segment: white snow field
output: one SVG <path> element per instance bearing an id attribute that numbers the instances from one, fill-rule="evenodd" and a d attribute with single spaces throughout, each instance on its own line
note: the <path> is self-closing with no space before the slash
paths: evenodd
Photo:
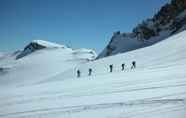
<path id="1" fill-rule="evenodd" d="M 52 62 L 44 63 L 50 65 L 43 68 L 38 66 L 39 62 L 34 64 L 34 67 L 29 60 L 30 58 L 40 60 L 40 62 L 44 61 L 43 58 L 48 51 L 44 50 L 28 56 L 20 62 L 17 62 L 16 68 L 13 73 L 9 72 L 1 77 L 0 78 L 0 117 L 3 118 L 186 118 L 186 37 L 186 30 L 180 33 L 158 43 L 152 46 L 121 54 L 104 58 L 83 64 L 76 63 L 75 67 L 63 61 L 60 63 L 60 57 L 56 56 L 55 63 L 52 67 Z M 53 68 L 59 68 L 58 72 L 49 71 L 54 74 L 46 78 L 42 78 L 44 72 L 47 71 L 50 66 Z M 135 60 L 137 65 L 136 69 L 132 70 L 130 69 L 132 60 Z M 76 78 L 76 72 L 78 68 L 82 72 L 82 76 L 80 78 Z M 113 64 L 114 68 L 112 73 L 109 73 L 109 64 Z M 92 76 L 87 76 L 88 72 L 88 68 L 92 68 L 93 70 Z M 127 64 L 125 70 L 121 72 L 121 64 L 123 63 Z M 11 77 L 5 76 L 10 74 L 15 76 L 19 75 L 20 77 L 11 79 Z M 25 66 L 31 68 L 30 73 L 24 70 Z M 35 70 L 39 72 L 33 76 L 31 72 Z M 18 67 L 23 63 L 26 65 Z M 42 77 L 39 80 L 37 76 Z M 59 62 L 59 66 L 55 65 Z"/>
<path id="2" fill-rule="evenodd" d="M 65 46 L 52 43 L 40 40 L 35 40 L 31 42 L 38 43 L 43 46 L 47 47 L 47 48 L 40 50 L 39 50 L 32 52 L 28 49 L 11 54 L 4 55 L 0 60 L 0 69 L 1 67 L 0 74 L 0 86 L 6 86 L 10 85 L 17 86 L 25 86 L 26 84 L 30 84 L 34 83 L 38 81 L 42 81 L 48 78 L 50 78 L 64 71 L 74 67 L 82 63 L 85 63 L 97 57 L 93 50 L 85 49 L 76 49 L 76 50 L 69 48 L 65 47 Z M 23 52 L 26 56 L 16 60 L 17 55 L 23 54 Z"/>

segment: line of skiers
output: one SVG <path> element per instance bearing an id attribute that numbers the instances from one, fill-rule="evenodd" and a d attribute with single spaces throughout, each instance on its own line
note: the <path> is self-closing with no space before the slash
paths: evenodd
<path id="1" fill-rule="evenodd" d="M 134 60 L 132 63 L 131 69 L 137 68 L 136 67 L 136 62 Z M 90 67 L 88 70 L 88 76 L 91 76 L 92 74 L 92 69 Z M 109 66 L 110 72 L 113 72 L 113 64 L 112 64 L 110 65 Z M 80 70 L 77 70 L 77 76 L 78 78 L 82 75 L 81 74 Z M 121 66 L 123 68 L 120 70 L 124 71 L 125 67 L 125 66 L 124 62 Z"/>

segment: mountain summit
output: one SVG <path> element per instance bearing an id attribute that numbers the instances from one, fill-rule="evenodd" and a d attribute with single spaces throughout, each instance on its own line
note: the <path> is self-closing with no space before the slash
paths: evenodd
<path id="1" fill-rule="evenodd" d="M 172 35 L 182 31 L 186 29 L 186 1 L 184 0 L 173 0 L 169 3 L 168 3 L 161 8 L 158 13 L 153 16 L 153 17 L 146 20 L 142 22 L 142 23 L 135 27 L 131 33 L 120 33 L 120 31 L 114 33 L 109 43 L 103 51 L 99 54 L 98 58 L 101 58 L 129 51 L 148 46 L 152 45 Z"/>
<path id="2" fill-rule="evenodd" d="M 65 48 L 65 46 L 50 42 L 42 40 L 34 40 L 30 42 L 19 55 L 17 55 L 16 59 L 22 58 L 23 57 L 29 54 L 38 50 L 40 50 L 46 48 Z"/>

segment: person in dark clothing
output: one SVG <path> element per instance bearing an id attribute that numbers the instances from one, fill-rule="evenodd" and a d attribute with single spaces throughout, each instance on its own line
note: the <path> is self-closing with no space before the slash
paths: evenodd
<path id="1" fill-rule="evenodd" d="M 93 69 L 89 68 L 89 74 L 87 75 L 91 76 L 92 74 L 92 70 Z"/>
<path id="2" fill-rule="evenodd" d="M 121 66 L 122 66 L 122 72 L 124 70 L 125 66 L 124 62 Z"/>
<path id="3" fill-rule="evenodd" d="M 131 69 L 137 68 L 136 67 L 136 62 L 134 61 L 133 60 L 132 65 Z"/>
<path id="4" fill-rule="evenodd" d="M 82 75 L 81 74 L 80 70 L 77 70 L 77 76 L 78 78 Z"/>
<path id="5" fill-rule="evenodd" d="M 108 66 L 110 67 L 110 72 L 114 71 L 113 70 L 113 65 Z"/>

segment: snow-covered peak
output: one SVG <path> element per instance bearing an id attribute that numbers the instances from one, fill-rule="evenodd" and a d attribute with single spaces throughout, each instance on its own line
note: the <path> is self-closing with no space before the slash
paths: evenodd
<path id="1" fill-rule="evenodd" d="M 19 52 L 21 53 L 17 55 L 16 59 L 18 59 L 30 54 L 33 52 L 38 51 L 36 50 L 46 49 L 46 48 L 50 49 L 53 48 L 51 49 L 56 48 L 67 48 L 63 45 L 62 45 L 46 41 L 42 40 L 34 40 L 32 41 L 25 47 L 23 51 Z"/>
<path id="2" fill-rule="evenodd" d="M 33 44 L 37 44 L 43 46 L 47 48 L 66 48 L 64 47 L 66 46 L 55 43 L 47 41 L 41 40 L 34 40 L 30 43 Z"/>
<path id="3" fill-rule="evenodd" d="M 77 58 L 85 59 L 90 60 L 92 60 L 96 58 L 97 56 L 96 52 L 94 50 L 82 48 L 80 49 L 73 49 L 66 47 L 66 46 L 54 43 L 42 40 L 34 40 L 32 41 L 25 47 L 23 51 L 18 51 L 20 52 L 16 53 L 16 59 L 19 59 L 28 55 L 32 54 L 33 52 L 45 49 L 49 50 L 52 49 L 57 49 L 55 50 L 59 49 L 68 52 L 66 53 L 71 53 Z"/>
<path id="4" fill-rule="evenodd" d="M 92 49 L 80 48 L 81 49 L 76 49 L 74 50 L 74 54 L 83 53 L 89 53 L 95 55 L 93 56 L 97 56 L 96 52 L 93 50 Z"/>
<path id="5" fill-rule="evenodd" d="M 64 72 L 72 68 L 75 68 L 77 65 L 86 63 L 95 59 L 97 55 L 94 50 L 82 48 L 83 49 L 73 49 L 53 43 L 45 41 L 37 40 L 35 40 L 25 47 L 23 51 L 19 51 L 15 52 L 3 57 L 0 61 L 0 71 L 1 71 L 0 75 L 0 79 L 5 78 L 4 84 L 6 83 L 11 85 L 12 81 L 12 80 L 16 80 L 16 85 L 21 85 L 26 82 L 28 84 L 29 84 L 36 81 L 43 81 L 47 78 L 54 76 L 59 73 Z"/>
<path id="6" fill-rule="evenodd" d="M 80 48 L 81 49 L 77 49 L 73 50 L 73 55 L 77 57 L 77 58 L 81 58 L 82 60 L 82 58 L 90 60 L 94 60 L 97 56 L 96 52 L 94 50 L 90 49 Z"/>

